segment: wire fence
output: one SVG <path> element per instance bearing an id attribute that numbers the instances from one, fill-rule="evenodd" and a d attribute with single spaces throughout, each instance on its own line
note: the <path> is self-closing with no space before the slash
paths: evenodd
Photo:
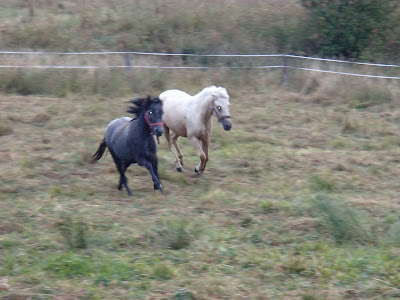
<path id="1" fill-rule="evenodd" d="M 227 69 L 283 69 L 283 81 L 287 80 L 289 70 L 293 69 L 298 70 L 352 76 L 373 78 L 392 79 L 396 80 L 400 79 L 400 65 L 358 62 L 342 60 L 311 57 L 286 54 L 199 54 L 173 53 L 159 53 L 128 51 L 124 52 L 113 51 L 105 52 L 64 52 L 20 51 L 0 51 L 0 64 L 0 68 L 21 68 L 44 69 L 99 69 L 103 68 L 122 69 Z M 37 64 L 37 60 L 25 58 L 56 56 L 60 57 L 77 56 L 101 56 L 118 55 L 120 62 L 122 57 L 123 64 L 117 64 L 107 61 L 100 64 L 89 64 L 85 63 L 75 64 L 60 64 L 60 59 L 50 64 L 43 63 Z M 275 59 L 272 63 L 267 64 L 243 63 L 231 63 L 210 65 L 210 62 L 205 63 L 200 60 L 211 58 L 258 58 Z M 157 57 L 163 58 L 167 57 L 168 61 L 161 60 L 158 64 L 137 64 L 138 60 L 133 65 L 132 60 L 132 56 Z M 333 70 L 325 63 L 343 64 L 348 65 L 352 68 L 356 67 L 365 67 L 370 69 L 362 69 L 367 73 L 363 73 L 358 70 L 350 72 L 339 70 Z M 24 61 L 29 61 L 22 64 L 20 63 L 21 59 L 12 61 L 12 63 L 1 63 L 3 61 L 11 62 L 3 58 L 6 56 L 12 56 L 25 57 Z M 317 68 L 314 66 L 303 66 L 306 61 L 318 62 L 321 66 Z M 182 61 L 173 63 L 169 61 L 172 57 L 177 57 L 184 61 L 182 66 Z M 370 72 L 377 72 L 377 69 L 386 73 L 375 74 Z M 201 61 L 187 61 L 196 58 Z M 198 65 L 187 65 L 193 63 Z"/>

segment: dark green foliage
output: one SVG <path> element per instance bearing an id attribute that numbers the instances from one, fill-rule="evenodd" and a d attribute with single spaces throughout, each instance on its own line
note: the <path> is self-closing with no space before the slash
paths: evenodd
<path id="1" fill-rule="evenodd" d="M 387 41 L 387 36 L 392 36 L 395 19 L 395 13 L 397 4 L 397 0 L 358 0 L 354 1 L 344 0 L 302 0 L 301 2 L 308 11 L 310 17 L 309 38 L 310 46 L 308 50 L 313 53 L 319 53 L 326 56 L 336 56 L 348 58 L 358 58 L 366 48 L 384 46 Z"/>

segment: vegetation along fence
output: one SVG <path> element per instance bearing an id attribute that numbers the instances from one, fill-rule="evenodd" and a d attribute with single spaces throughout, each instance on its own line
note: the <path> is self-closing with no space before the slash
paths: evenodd
<path id="1" fill-rule="evenodd" d="M 205 54 L 167 53 L 127 52 L 45 52 L 23 51 L 0 51 L 0 68 L 18 68 L 69 69 L 129 68 L 164 69 L 220 69 L 224 68 L 233 69 L 253 69 L 282 68 L 282 83 L 287 82 L 290 70 L 293 69 L 316 72 L 362 77 L 400 80 L 400 65 L 370 63 L 331 59 L 285 54 L 253 54 L 249 55 L 221 54 Z M 347 68 L 340 67 L 339 65 L 348 65 L 351 71 Z M 87 57 L 97 57 L 91 59 Z"/>

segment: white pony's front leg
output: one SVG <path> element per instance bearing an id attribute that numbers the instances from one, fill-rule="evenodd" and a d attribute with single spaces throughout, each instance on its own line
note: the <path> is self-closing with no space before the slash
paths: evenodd
<path id="1" fill-rule="evenodd" d="M 201 161 L 195 168 L 195 172 L 200 174 L 204 172 L 207 157 L 202 148 L 201 141 L 196 137 L 191 137 L 190 140 L 192 144 L 197 151 Z"/>
<path id="2" fill-rule="evenodd" d="M 183 172 L 184 170 L 183 166 L 182 165 L 179 160 L 176 160 L 175 164 L 176 166 L 176 170 L 179 172 Z"/>

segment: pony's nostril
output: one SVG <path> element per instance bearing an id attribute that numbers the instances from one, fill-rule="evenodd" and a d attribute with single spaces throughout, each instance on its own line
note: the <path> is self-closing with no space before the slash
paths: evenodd
<path id="1" fill-rule="evenodd" d="M 232 126 L 230 125 L 224 125 L 224 130 L 228 131 L 229 130 L 230 130 Z"/>
<path id="2" fill-rule="evenodd" d="M 161 127 L 156 127 L 155 129 L 155 133 L 157 136 L 161 136 L 163 133 L 164 129 L 160 126 Z"/>

